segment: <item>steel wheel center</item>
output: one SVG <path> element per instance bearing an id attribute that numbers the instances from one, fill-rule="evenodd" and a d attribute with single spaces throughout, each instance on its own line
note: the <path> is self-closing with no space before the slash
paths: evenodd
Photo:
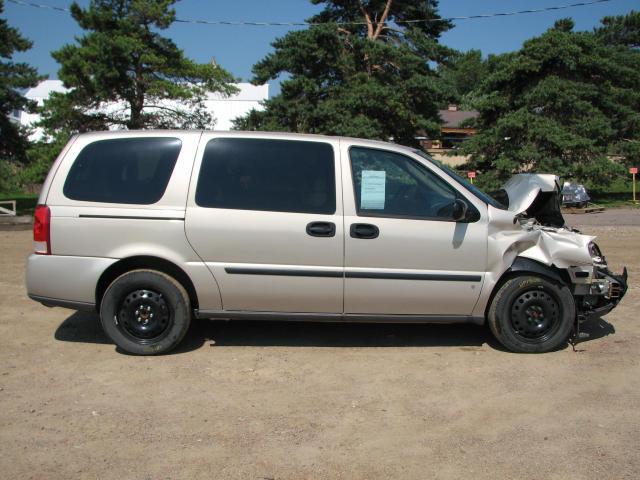
<path id="1" fill-rule="evenodd" d="M 123 300 L 120 306 L 118 314 L 118 325 L 126 334 L 138 342 L 142 342 L 154 340 L 163 335 L 169 327 L 171 318 L 170 311 L 165 300 L 161 294 L 150 290 L 137 290 L 128 294 Z"/>
<path id="2" fill-rule="evenodd" d="M 524 340 L 531 342 L 540 342 L 546 340 L 555 330 L 559 324 L 560 312 L 560 308 L 557 301 L 550 294 L 543 290 L 531 290 L 523 293 L 514 300 L 511 310 L 511 324 L 516 334 Z"/>

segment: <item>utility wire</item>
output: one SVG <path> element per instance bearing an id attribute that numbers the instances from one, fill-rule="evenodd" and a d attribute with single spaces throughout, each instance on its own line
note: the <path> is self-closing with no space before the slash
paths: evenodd
<path id="1" fill-rule="evenodd" d="M 515 11 L 452 17 L 442 18 L 417 19 L 413 20 L 395 21 L 396 24 L 407 24 L 434 23 L 448 21 L 468 20 L 519 15 L 561 10 L 578 7 L 582 7 L 611 2 L 612 0 L 592 0 L 594 1 L 581 2 L 540 8 Z M 329 23 L 338 25 L 351 26 L 366 25 L 366 22 L 282 22 L 233 21 L 215 20 L 183 19 L 176 18 L 174 22 L 190 24 L 237 26 L 287 26 L 291 27 L 302 26 L 315 26 Z M 62 12 L 70 13 L 70 9 L 67 8 L 21 0 L 6 0 L 9 2 L 18 5 Z"/>

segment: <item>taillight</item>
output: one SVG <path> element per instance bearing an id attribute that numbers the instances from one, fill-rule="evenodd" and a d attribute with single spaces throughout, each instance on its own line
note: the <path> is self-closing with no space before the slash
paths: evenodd
<path id="1" fill-rule="evenodd" d="M 36 254 L 49 255 L 51 254 L 50 225 L 50 221 L 51 215 L 49 207 L 45 205 L 37 205 L 34 214 L 33 236 L 34 238 L 34 251 Z"/>

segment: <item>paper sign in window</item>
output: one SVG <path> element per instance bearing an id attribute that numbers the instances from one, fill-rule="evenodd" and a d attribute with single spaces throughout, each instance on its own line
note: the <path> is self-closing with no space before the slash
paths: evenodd
<path id="1" fill-rule="evenodd" d="M 379 210 L 383 210 L 385 206 L 385 197 L 386 175 L 386 171 L 380 171 L 362 170 L 361 175 L 360 209 Z"/>

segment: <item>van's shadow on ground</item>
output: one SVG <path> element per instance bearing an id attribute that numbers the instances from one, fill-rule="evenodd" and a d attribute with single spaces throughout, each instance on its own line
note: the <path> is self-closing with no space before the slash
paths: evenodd
<path id="1" fill-rule="evenodd" d="M 493 349 L 504 351 L 505 349 L 494 339 L 486 326 L 466 325 L 384 324 L 287 322 L 267 321 L 221 321 L 195 320 L 181 345 L 171 354 L 177 354 L 195 350 L 206 344 L 218 347 L 235 346 L 344 347 L 432 347 L 436 346 L 479 347 L 486 343 Z M 54 334 L 58 341 L 103 344 L 111 343 L 103 332 L 97 315 L 84 312 L 76 312 L 63 321 Z M 581 344 L 615 333 L 614 326 L 602 319 L 598 319 L 582 324 L 581 331 L 589 337 L 582 339 Z"/>

